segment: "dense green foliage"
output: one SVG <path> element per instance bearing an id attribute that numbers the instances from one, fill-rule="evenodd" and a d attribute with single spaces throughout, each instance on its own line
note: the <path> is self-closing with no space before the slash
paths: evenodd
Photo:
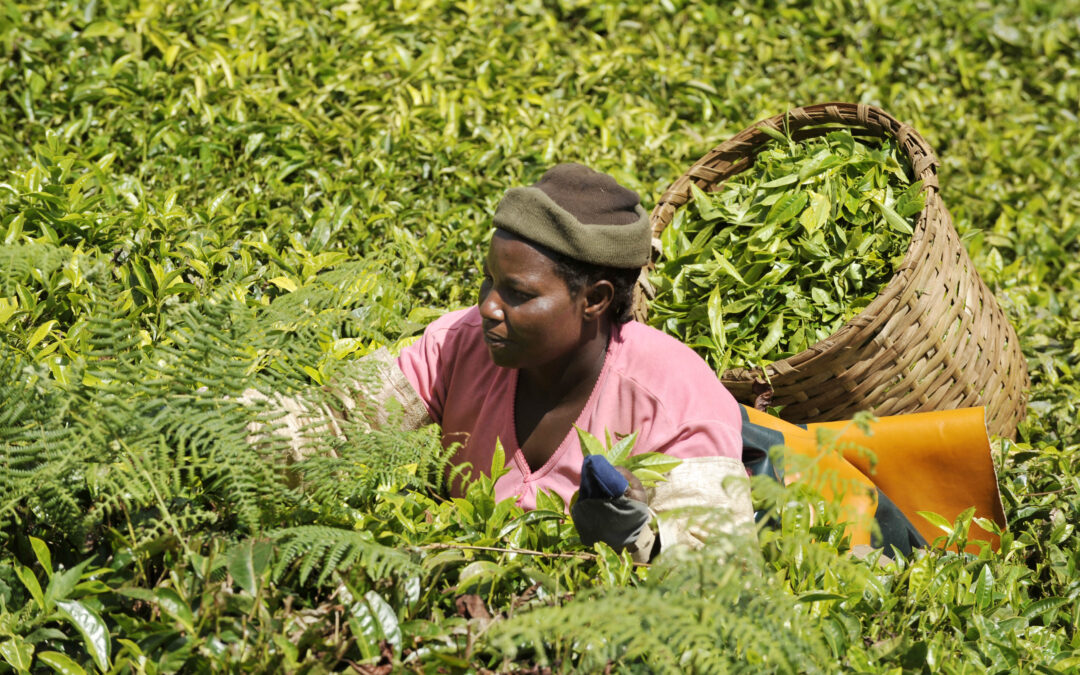
<path id="1" fill-rule="evenodd" d="M 890 141 L 871 147 L 855 139 L 848 130 L 839 130 L 800 143 L 780 135 L 756 156 L 753 167 L 725 181 L 720 191 L 709 195 L 692 184 L 693 207 L 680 210 L 661 236 L 661 252 L 650 280 L 656 294 L 650 305 L 649 322 L 695 348 L 721 374 L 733 367 L 755 367 L 795 355 L 829 336 L 872 301 L 892 277 L 908 249 L 915 219 L 925 204 L 921 181 L 911 182 L 908 168 Z"/>
<path id="2" fill-rule="evenodd" d="M 391 670 L 570 669 L 803 671 L 1064 672 L 1080 668 L 1080 411 L 1080 219 L 1080 124 L 1080 6 L 1073 0 L 730 3 L 452 2 L 60 2 L 0 2 L 0 9 L 0 352 L 0 670 L 115 672 Z M 975 555 L 933 552 L 886 564 L 852 558 L 830 510 L 810 496 L 757 486 L 781 526 L 752 542 L 720 542 L 700 555 L 639 568 L 607 549 L 582 550 L 557 498 L 528 514 L 493 499 L 490 479 L 477 480 L 462 500 L 443 499 L 445 456 L 432 431 L 312 439 L 315 457 L 291 464 L 277 441 L 248 444 L 249 424 L 274 413 L 235 399 L 246 387 L 318 396 L 321 385 L 375 346 L 406 340 L 441 310 L 470 303 L 491 212 L 505 187 L 533 181 L 555 161 L 582 161 L 639 190 L 647 206 L 693 159 L 754 120 L 823 99 L 872 102 L 919 129 L 942 158 L 942 193 L 974 261 L 1017 327 L 1033 378 L 1031 402 L 1017 442 L 999 441 L 995 454 L 1010 527 L 1001 549 Z M 963 519 L 947 536 L 963 540 Z"/>

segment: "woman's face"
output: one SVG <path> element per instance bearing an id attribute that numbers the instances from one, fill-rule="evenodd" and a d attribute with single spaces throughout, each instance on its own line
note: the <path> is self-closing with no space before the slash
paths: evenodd
<path id="1" fill-rule="evenodd" d="M 527 241 L 502 230 L 496 230 L 486 257 L 483 282 L 480 289 L 478 304 L 483 323 L 484 338 L 490 355 L 496 365 L 509 368 L 535 368 L 572 355 L 581 345 L 588 305 L 584 293 L 572 294 L 565 281 L 557 275 L 554 261 Z"/>

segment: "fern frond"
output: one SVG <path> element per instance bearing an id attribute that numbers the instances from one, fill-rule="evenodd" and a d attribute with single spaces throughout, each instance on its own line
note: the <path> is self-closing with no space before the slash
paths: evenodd
<path id="1" fill-rule="evenodd" d="M 334 511 L 352 502 L 375 499 L 380 486 L 437 490 L 449 458 L 433 434 L 368 434 L 349 428 L 349 440 L 314 436 L 309 444 L 319 459 L 289 468 L 286 441 L 273 435 L 258 444 L 250 444 L 251 425 L 273 419 L 270 401 L 240 404 L 237 395 L 251 387 L 267 393 L 301 394 L 317 400 L 322 390 L 312 387 L 304 366 L 333 368 L 333 359 L 326 360 L 327 345 L 349 333 L 376 344 L 396 340 L 404 329 L 400 284 L 367 263 L 356 263 L 322 275 L 263 308 L 224 298 L 163 307 L 159 327 L 149 345 L 140 336 L 140 323 L 121 307 L 121 282 L 99 289 L 98 302 L 80 330 L 79 357 L 66 364 L 68 385 L 56 384 L 40 364 L 30 363 L 14 348 L 0 354 L 0 400 L 0 537 L 6 536 L 14 523 L 29 523 L 54 540 L 67 539 L 76 549 L 101 537 L 87 534 L 105 528 L 128 538 L 134 547 L 164 536 L 191 537 L 195 528 L 211 527 L 251 535 L 298 520 L 309 524 L 312 505 L 332 523 L 341 520 Z M 350 538 L 321 553 L 334 569 L 370 560 L 373 573 L 394 569 L 408 559 Z"/>
<path id="2" fill-rule="evenodd" d="M 603 670 L 609 663 L 629 672 L 643 667 L 653 672 L 699 673 L 751 672 L 810 673 L 827 671 L 831 659 L 822 636 L 803 609 L 761 572 L 759 564 L 737 552 L 755 547 L 754 543 L 730 539 L 726 550 L 713 547 L 687 555 L 665 556 L 650 572 L 650 580 L 638 587 L 605 588 L 581 595 L 565 605 L 541 607 L 519 614 L 493 630 L 489 638 L 492 648 L 511 657 L 529 649 L 548 662 L 576 652 L 582 660 L 574 666 L 585 672 Z"/>
<path id="3" fill-rule="evenodd" d="M 34 242 L 25 244 L 0 244 L 0 296 L 10 296 L 15 294 L 15 285 L 27 283 L 35 272 L 41 277 L 49 277 L 72 257 L 70 249 L 61 248 L 47 243 Z"/>
<path id="4" fill-rule="evenodd" d="M 394 490 L 407 489 L 441 491 L 453 452 L 442 446 L 437 428 L 433 427 L 410 432 L 391 430 L 363 431 L 345 423 L 345 439 L 338 439 L 334 446 L 336 457 L 319 452 L 292 466 L 304 485 L 309 502 L 329 510 L 348 504 L 355 506 L 370 506 L 380 490 Z"/>
<path id="5" fill-rule="evenodd" d="M 319 570 L 314 583 L 321 585 L 327 582 L 335 571 L 349 569 L 358 566 L 372 579 L 382 579 L 393 573 L 405 573 L 416 569 L 416 563 L 404 552 L 375 543 L 369 533 L 315 525 L 283 529 L 270 533 L 270 537 L 279 547 L 272 577 L 277 582 L 291 569 L 297 568 L 300 582 L 305 583 L 314 571 Z"/>
<path id="6" fill-rule="evenodd" d="M 29 380 L 24 370 L 27 365 L 20 357 L 0 353 L 0 380 L 6 384 L 0 388 L 0 528 L 6 528 L 12 521 L 19 522 L 32 514 L 35 520 L 43 520 L 55 526 L 75 528 L 81 518 L 81 509 L 72 494 L 78 483 L 71 474 L 81 453 L 70 450 L 80 440 L 61 421 L 68 402 L 48 382 L 38 379 Z"/>

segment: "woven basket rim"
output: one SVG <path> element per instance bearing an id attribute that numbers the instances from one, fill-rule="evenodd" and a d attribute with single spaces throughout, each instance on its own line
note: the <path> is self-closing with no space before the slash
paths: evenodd
<path id="1" fill-rule="evenodd" d="M 761 367 L 728 369 L 721 376 L 721 381 L 733 382 L 766 381 L 785 372 L 801 368 L 816 360 L 830 358 L 845 348 L 845 337 L 850 333 L 888 320 L 888 314 L 880 311 L 895 298 L 887 291 L 903 284 L 908 272 L 917 262 L 918 245 L 927 232 L 929 216 L 932 208 L 941 208 L 937 176 L 938 159 L 925 139 L 911 126 L 900 122 L 878 106 L 845 102 L 827 102 L 793 108 L 783 113 L 759 120 L 706 153 L 667 188 L 654 207 L 651 216 L 654 237 L 658 237 L 670 223 L 678 209 L 687 206 L 692 200 L 692 196 L 674 207 L 667 222 L 663 221 L 662 208 L 673 203 L 669 199 L 673 189 L 683 181 L 693 181 L 704 190 L 723 183 L 702 183 L 690 177 L 696 168 L 704 166 L 708 159 L 722 151 L 754 158 L 772 138 L 759 131 L 764 138 L 750 147 L 742 140 L 763 126 L 784 133 L 792 117 L 824 110 L 831 118 L 800 126 L 798 131 L 811 130 L 823 132 L 838 128 L 856 128 L 865 130 L 877 138 L 892 137 L 897 143 L 905 161 L 917 179 L 923 181 L 922 193 L 927 195 L 925 204 L 917 219 L 904 257 L 887 283 L 881 286 L 873 300 L 830 335 L 796 354 Z M 867 125 L 857 125 L 830 112 L 829 108 L 855 110 L 859 119 L 867 119 L 871 113 L 894 124 L 900 129 L 897 134 L 876 130 Z M 927 158 L 920 172 L 914 164 L 905 146 L 911 139 L 925 148 Z M 876 317 L 868 324 L 866 316 Z M 942 209 L 951 223 L 947 210 Z M 822 134 L 812 133 L 808 137 Z"/>

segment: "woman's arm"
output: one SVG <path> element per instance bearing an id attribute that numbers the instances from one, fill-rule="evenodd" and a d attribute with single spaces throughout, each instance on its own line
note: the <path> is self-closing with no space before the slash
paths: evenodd
<path id="1" fill-rule="evenodd" d="M 269 409 L 265 422 L 253 422 L 248 425 L 248 442 L 253 445 L 264 440 L 268 425 L 272 425 L 272 433 L 288 441 L 289 460 L 293 462 L 303 459 L 312 452 L 312 439 L 325 435 L 341 436 L 351 429 L 367 430 L 386 427 L 391 424 L 404 430 L 416 429 L 431 423 L 428 411 L 387 349 L 380 349 L 343 366 L 330 383 L 312 395 L 287 396 L 278 393 L 268 396 L 255 389 L 246 389 L 237 400 L 247 405 L 263 401 Z"/>
<path id="2" fill-rule="evenodd" d="M 644 562 L 660 551 L 683 545 L 698 548 L 717 535 L 745 535 L 753 532 L 753 514 L 748 476 L 741 461 L 732 457 L 713 455 L 684 457 L 678 466 L 667 474 L 665 481 L 647 490 L 626 468 L 612 466 L 602 457 L 593 455 L 585 458 L 578 501 L 572 510 L 572 516 L 584 544 L 589 545 L 596 541 L 603 541 L 617 550 L 629 550 L 636 561 Z"/>
<path id="3" fill-rule="evenodd" d="M 405 430 L 412 430 L 433 423 L 427 408 L 399 366 L 395 357 L 384 347 L 351 363 L 343 369 L 333 382 L 323 388 L 338 402 L 342 414 L 368 428 L 383 428 L 393 423 L 395 427 Z"/>
<path id="4" fill-rule="evenodd" d="M 754 528 L 753 509 L 750 494 L 750 484 L 743 462 L 730 457 L 689 457 L 667 475 L 667 479 L 647 491 L 647 503 L 656 520 L 661 550 L 667 550 L 675 546 L 686 545 L 695 548 L 702 546 L 711 537 L 717 535 L 737 536 L 751 534 Z"/>

